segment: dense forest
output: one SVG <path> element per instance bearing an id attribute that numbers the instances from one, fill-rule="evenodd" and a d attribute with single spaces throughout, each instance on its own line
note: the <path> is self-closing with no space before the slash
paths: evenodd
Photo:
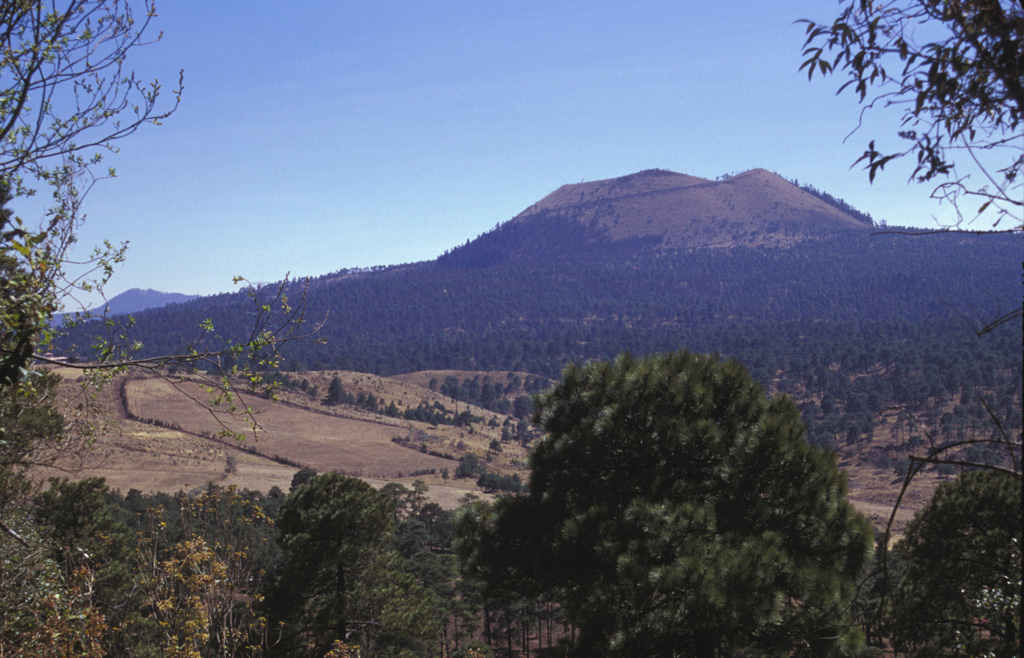
<path id="1" fill-rule="evenodd" d="M 756 451 L 736 450 L 725 470 L 694 468 L 691 460 L 671 456 L 674 449 L 701 450 L 700 422 L 677 425 L 692 436 L 657 445 L 611 424 L 609 437 L 552 419 L 545 428 L 556 432 L 535 465 L 528 493 L 491 503 L 469 500 L 455 513 L 428 501 L 426 484 L 389 484 L 376 491 L 359 479 L 302 469 L 288 490 L 247 491 L 211 485 L 175 495 L 109 491 L 101 480 L 55 481 L 6 522 L 22 543 L 0 536 L 0 603 L 46 614 L 0 616 L 0 646 L 25 649 L 9 655 L 141 656 L 273 656 L 454 657 L 589 655 L 566 652 L 597 641 L 612 645 L 606 656 L 675 655 L 658 649 L 688 647 L 688 655 L 746 655 L 744 647 L 775 656 L 877 655 L 884 644 L 906 655 L 929 655 L 930 648 L 960 646 L 1010 657 L 1019 631 L 1020 480 L 992 471 L 972 471 L 939 486 L 934 502 L 908 526 L 905 540 L 888 549 L 880 539 L 872 557 L 867 523 L 840 500 L 844 488 L 833 457 L 782 431 L 770 461 Z M 740 366 L 704 361 L 727 375 L 707 392 L 695 387 L 694 414 L 751 414 L 771 426 L 796 422 L 796 409 L 767 402 Z M 632 387 L 641 404 L 668 405 L 655 371 L 645 387 L 636 387 L 634 378 L 613 379 L 605 401 L 616 407 Z M 626 461 L 601 450 L 580 452 L 590 435 L 630 445 Z M 675 483 L 707 488 L 703 512 L 681 506 Z M 549 526 L 562 500 L 583 506 L 582 516 Z M 570 412 L 576 396 L 555 393 L 545 405 L 554 416 Z M 696 554 L 707 570 L 724 571 L 722 585 L 687 566 Z M 718 474 L 757 479 L 760 486 L 723 486 Z M 804 592 L 802 605 L 794 606 L 778 592 Z M 784 548 L 771 543 L 774 532 L 790 533 Z M 663 469 L 688 471 L 686 478 L 662 478 Z M 605 483 L 585 476 L 596 468 L 612 479 Z M 662 615 L 694 623 L 656 625 Z M 742 432 L 721 434 L 724 441 L 745 440 Z M 684 597 L 672 594 L 684 582 L 693 589 Z M 777 495 L 789 505 L 757 504 Z M 548 486 L 568 496 L 545 497 Z M 741 379 L 741 395 L 727 373 Z M 641 604 L 666 598 L 651 610 Z"/>
<path id="2" fill-rule="evenodd" d="M 295 365 L 317 370 L 317 365 L 385 374 L 443 368 L 522 370 L 554 378 L 567 363 L 589 358 L 610 358 L 623 351 L 647 352 L 684 347 L 730 354 L 744 342 L 743 333 L 783 344 L 813 325 L 826 340 L 829 328 L 869 322 L 879 323 L 873 336 L 884 340 L 889 332 L 876 330 L 888 324 L 896 336 L 907 333 L 901 327 L 938 321 L 950 325 L 949 331 L 968 330 L 958 313 L 978 322 L 1014 307 L 1020 294 L 1010 273 L 1019 265 L 1019 240 L 1013 236 L 930 235 L 919 236 L 848 234 L 807 241 L 791 248 L 675 251 L 636 250 L 622 242 L 588 246 L 562 256 L 480 267 L 451 265 L 449 258 L 476 261 L 475 250 L 489 248 L 478 240 L 433 262 L 357 273 L 343 272 L 309 281 L 304 304 L 308 321 L 327 320 L 319 334 L 326 342 L 290 344 L 286 355 Z M 218 336 L 239 339 L 252 326 L 253 306 L 242 293 L 213 297 L 136 314 L 130 336 L 142 343 L 142 355 L 169 354 L 181 348 L 182 337 L 199 336 L 199 324 L 209 319 Z M 59 344 L 73 356 L 91 343 L 89 335 L 103 328 L 86 323 Z M 296 283 L 289 291 L 293 301 L 301 299 L 302 284 Z M 842 345 L 846 336 L 837 336 L 833 344 Z M 537 242 L 558 243 L 540 236 Z"/>

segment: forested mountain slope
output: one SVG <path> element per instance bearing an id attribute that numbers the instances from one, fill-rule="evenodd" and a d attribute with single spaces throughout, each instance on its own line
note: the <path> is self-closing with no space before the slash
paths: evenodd
<path id="1" fill-rule="evenodd" d="M 386 374 L 435 369 L 526 371 L 556 379 L 567 362 L 612 358 L 624 351 L 640 354 L 686 348 L 740 359 L 769 387 L 797 395 L 805 404 L 805 419 L 817 441 L 832 442 L 872 435 L 878 410 L 894 404 L 938 415 L 953 414 L 960 400 L 961 427 L 981 428 L 981 418 L 962 416 L 982 392 L 1019 428 L 1021 363 L 1019 323 L 1004 326 L 984 338 L 976 338 L 967 320 L 981 323 L 1019 305 L 1020 236 L 878 233 L 848 213 L 789 224 L 763 207 L 755 232 L 776 237 L 721 248 L 675 247 L 686 231 L 667 239 L 638 230 L 618 233 L 593 211 L 600 204 L 650 203 L 650 195 L 685 193 L 722 185 L 756 185 L 800 201 L 826 202 L 770 173 L 757 170 L 715 184 L 668 172 L 643 172 L 636 177 L 562 188 L 515 219 L 430 262 L 328 274 L 307 283 L 306 316 L 312 321 L 327 319 L 319 334 L 326 343 L 298 342 L 286 347 L 286 365 L 292 369 L 343 369 Z M 182 337 L 199 336 L 199 324 L 210 319 L 217 337 L 238 339 L 252 327 L 254 307 L 244 294 L 211 297 L 137 314 L 131 337 L 142 342 L 144 355 L 180 351 Z M 91 344 L 85 326 L 69 337 L 64 346 Z M 727 237 L 735 229 L 705 222 L 706 230 Z M 289 283 L 292 301 L 301 298 L 302 285 Z M 629 216 L 628 226 L 643 226 L 642 214 Z M 750 227 L 734 235 L 750 237 Z"/>
<path id="2" fill-rule="evenodd" d="M 588 358 L 607 358 L 625 349 L 640 351 L 690 346 L 726 351 L 727 346 L 710 344 L 700 336 L 752 333 L 767 344 L 794 325 L 807 325 L 827 334 L 827 327 L 869 322 L 893 326 L 935 321 L 958 333 L 968 329 L 957 313 L 987 317 L 1009 309 L 1020 298 L 1013 275 L 1019 259 L 1019 239 L 1013 236 L 930 235 L 914 236 L 845 232 L 784 248 L 747 248 L 632 252 L 607 245 L 565 251 L 560 257 L 519 265 L 507 262 L 488 267 L 456 267 L 440 260 L 412 268 L 393 268 L 349 278 L 331 275 L 309 283 L 307 316 L 328 319 L 321 333 L 327 344 L 294 344 L 289 356 L 309 366 L 319 363 L 386 374 L 431 368 L 517 369 L 555 376 L 565 362 Z M 134 334 L 151 353 L 168 353 L 208 317 L 221 335 L 235 335 L 249 328 L 249 304 L 241 294 L 219 296 L 137 314 Z"/>

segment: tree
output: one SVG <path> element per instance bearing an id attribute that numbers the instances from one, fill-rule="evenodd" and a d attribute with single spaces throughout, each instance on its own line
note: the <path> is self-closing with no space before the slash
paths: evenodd
<path id="1" fill-rule="evenodd" d="M 573 655 L 620 656 L 714 656 L 751 647 L 770 655 L 825 651 L 841 643 L 856 579 L 870 549 L 871 533 L 866 522 L 845 499 L 845 483 L 832 454 L 807 445 L 795 403 L 780 395 L 769 399 L 740 364 L 682 351 L 637 360 L 625 354 L 612 363 L 598 362 L 567 368 L 560 384 L 538 398 L 535 419 L 549 433 L 533 451 L 528 495 L 470 507 L 460 520 L 458 549 L 466 574 L 484 580 L 492 594 L 553 595 L 579 633 Z"/>
<path id="2" fill-rule="evenodd" d="M 65 420 L 50 404 L 56 385 L 56 377 L 38 372 L 30 386 L 0 385 L 0 655 L 20 656 L 103 655 L 99 641 L 104 629 L 103 617 L 94 606 L 93 587 L 96 577 L 91 564 L 79 562 L 75 568 L 62 569 L 53 556 L 57 546 L 32 516 L 30 499 L 35 486 L 28 475 L 32 469 L 51 465 L 82 446 L 65 431 Z"/>
<path id="3" fill-rule="evenodd" d="M 136 533 L 123 521 L 103 480 L 95 478 L 74 482 L 52 478 L 49 489 L 35 497 L 33 511 L 38 530 L 45 535 L 53 559 L 60 569 L 65 583 L 85 582 L 91 603 L 104 623 L 97 630 L 103 634 L 97 638 L 104 654 L 111 657 L 134 655 L 139 647 L 156 645 L 156 621 L 146 618 L 147 607 L 140 586 Z"/>
<path id="4" fill-rule="evenodd" d="M 14 510 L 5 520 L 8 532 L 0 533 L 0 655 L 16 658 L 34 658 L 38 656 L 100 658 L 105 655 L 100 641 L 105 629 L 104 616 L 93 606 L 91 574 L 87 569 L 76 570 L 71 580 L 65 579 L 58 565 L 52 558 L 47 540 L 26 510 Z"/>
<path id="5" fill-rule="evenodd" d="M 3 517 L 8 510 L 24 506 L 27 495 L 32 487 L 27 475 L 32 468 L 51 465 L 66 455 L 70 447 L 65 439 L 65 425 L 63 417 L 47 403 L 54 393 L 57 383 L 56 376 L 40 374 L 32 391 L 18 391 L 11 387 L 0 387 L 0 530 L 4 530 Z"/>
<path id="6" fill-rule="evenodd" d="M 951 483 L 943 483 L 936 488 L 931 502 L 908 524 L 905 537 L 894 549 L 907 565 L 906 573 L 895 594 L 894 637 L 899 649 L 918 655 L 933 655 L 959 647 L 969 655 L 991 655 L 1005 657 L 1019 655 L 1021 609 L 1020 592 L 1021 570 L 1020 554 L 1022 505 L 1020 482 L 1009 474 L 990 470 L 966 472 Z M 986 609 L 985 600 L 1001 600 L 1007 604 Z"/>
<path id="7" fill-rule="evenodd" d="M 27 228 L 24 222 L 5 209 L 0 216 L 0 266 L 7 281 L 0 299 L 0 313 L 4 321 L 0 353 L 0 386 L 20 380 L 37 341 L 65 295 L 103 285 L 113 265 L 123 257 L 124 247 L 105 246 L 95 256 L 98 277 L 68 278 L 65 269 L 78 226 L 84 219 L 80 204 L 93 183 L 104 152 L 116 151 L 116 142 L 132 134 L 145 124 L 159 123 L 176 109 L 180 91 L 173 91 L 174 101 L 162 108 L 162 88 L 158 81 L 146 84 L 125 69 L 129 52 L 143 43 L 143 35 L 156 10 L 152 2 L 144 1 L 138 15 L 131 4 L 109 0 L 67 0 L 55 3 L 8 0 L 0 2 L 0 189 L 3 205 L 13 197 L 34 195 L 33 182 L 53 188 L 53 203 L 39 229 Z M 113 176 L 113 168 L 103 174 Z"/>
<path id="8" fill-rule="evenodd" d="M 33 512 L 39 526 L 47 530 L 54 560 L 61 566 L 66 581 L 73 581 L 75 572 L 85 568 L 89 571 L 93 589 L 92 595 L 98 606 L 105 610 L 114 610 L 127 607 L 122 598 L 131 587 L 129 564 L 135 537 L 126 524 L 116 518 L 106 500 L 107 488 L 103 478 L 91 478 L 76 482 L 51 477 L 49 489 L 35 497 Z"/>
<path id="9" fill-rule="evenodd" d="M 116 151 L 118 143 L 145 125 L 160 123 L 175 111 L 180 101 L 181 79 L 168 104 L 159 81 L 143 82 L 126 68 L 132 51 L 146 43 L 144 34 L 157 11 L 152 0 L 64 0 L 48 3 L 37 0 L 0 0 L 0 387 L 33 385 L 28 370 L 33 360 L 47 361 L 38 348 L 52 343 L 51 316 L 73 301 L 76 292 L 99 291 L 124 256 L 125 246 L 103 245 L 85 263 L 77 262 L 70 273 L 73 246 L 83 220 L 83 200 L 98 178 L 114 176 L 113 168 L 97 174 L 105 153 Z M 254 430 L 258 425 L 247 406 L 237 404 L 240 391 L 232 377 L 241 374 L 254 389 L 262 384 L 261 370 L 279 365 L 279 346 L 297 337 L 295 330 L 303 324 L 303 303 L 294 308 L 288 302 L 286 281 L 268 299 L 267 290 L 246 286 L 257 308 L 251 330 L 238 342 L 214 341 L 214 327 L 207 321 L 197 328 L 198 337 L 184 344 L 178 354 L 145 359 L 135 358 L 139 346 L 114 322 L 107 335 L 97 340 L 96 354 L 85 363 L 65 364 L 91 372 L 95 383 L 128 367 L 155 369 L 167 364 L 205 365 L 220 375 L 206 384 L 212 407 L 248 416 Z M 6 207 L 15 198 L 35 195 L 34 185 L 51 187 L 53 203 L 35 229 Z"/>
<path id="10" fill-rule="evenodd" d="M 474 453 L 469 453 L 459 459 L 459 465 L 456 470 L 454 476 L 456 479 L 473 477 L 483 472 L 484 468 L 479 459 Z"/>
<path id="11" fill-rule="evenodd" d="M 526 420 L 530 415 L 532 407 L 532 400 L 527 396 L 520 395 L 516 397 L 513 403 L 513 415 L 520 421 Z"/>
<path id="12" fill-rule="evenodd" d="M 336 374 L 332 379 L 329 385 L 327 394 L 322 403 L 329 406 L 336 406 L 351 400 L 351 396 L 346 393 L 340 379 Z"/>
<path id="13" fill-rule="evenodd" d="M 306 484 L 319 474 L 316 470 L 308 467 L 304 467 L 297 471 L 293 476 L 289 489 L 289 493 L 293 492 L 301 486 Z"/>
<path id="14" fill-rule="evenodd" d="M 991 207 L 1000 221 L 1009 217 L 1013 225 L 1010 231 L 1024 229 L 1024 183 L 1021 178 L 1024 154 L 1019 145 L 1024 86 L 1024 7 L 1018 0 L 843 0 L 844 9 L 830 26 L 808 21 L 802 68 L 806 68 L 810 79 L 816 71 L 823 75 L 841 72 L 848 78 L 839 91 L 852 89 L 866 109 L 879 105 L 902 108 L 901 137 L 911 146 L 894 152 L 880 152 L 872 140 L 858 162 L 865 162 L 870 180 L 890 162 L 911 154 L 917 159 L 911 180 L 934 184 L 933 197 L 950 201 L 956 210 L 959 227 L 964 220 L 963 201 L 979 199 L 978 216 Z M 1021 436 L 1008 431 L 986 402 L 982 401 L 997 430 L 990 439 L 939 442 L 921 425 L 929 442 L 927 453 L 897 464 L 906 478 L 889 520 L 887 537 L 910 481 L 927 464 L 947 468 L 951 466 L 1004 469 L 1020 482 Z M 997 312 L 973 327 L 979 336 L 1022 316 L 1024 306 L 1016 305 L 1008 312 Z M 971 448 L 993 449 L 1006 455 L 999 465 L 971 457 Z M 966 159 L 981 172 L 981 180 L 972 180 L 956 167 Z"/>
<path id="15" fill-rule="evenodd" d="M 895 468 L 897 474 L 903 477 L 903 483 L 887 522 L 885 533 L 886 544 L 891 536 L 898 511 L 913 479 L 927 466 L 948 469 L 952 468 L 993 471 L 1015 481 L 1020 488 L 1022 475 L 1022 444 L 1020 431 L 1014 432 L 1012 420 L 1004 424 L 983 397 L 978 399 L 993 424 L 992 434 L 986 438 L 960 438 L 940 442 L 932 431 L 913 414 L 900 407 L 889 407 L 907 417 L 907 425 L 918 428 L 927 441 L 924 454 L 911 454 L 896 463 Z M 887 567 L 883 555 L 883 570 Z M 963 394 L 968 397 L 966 389 Z"/>
<path id="16" fill-rule="evenodd" d="M 231 656 L 261 656 L 276 642 L 277 634 L 269 629 L 265 618 L 253 609 L 261 602 L 259 592 L 271 548 L 268 538 L 272 522 L 252 496 L 233 487 L 220 489 L 212 485 L 194 498 L 178 493 L 178 523 L 170 527 L 163 509 L 149 510 L 150 527 L 140 534 L 136 563 L 136 586 L 143 597 L 162 654 L 174 658 L 197 658 L 202 655 Z M 135 655 L 139 647 L 127 653 Z"/>
<path id="17" fill-rule="evenodd" d="M 843 73 L 848 78 L 839 91 L 851 90 L 865 107 L 892 106 L 903 111 L 899 136 L 909 144 L 905 149 L 888 150 L 872 141 L 858 162 L 864 162 L 871 180 L 890 162 L 910 155 L 917 161 L 910 179 L 935 185 L 932 197 L 951 201 L 962 223 L 966 200 L 979 200 L 978 216 L 991 206 L 999 220 L 1009 217 L 1018 231 L 1023 226 L 1024 190 L 1020 177 L 1024 156 L 1018 144 L 1024 98 L 1024 10 L 1018 0 L 843 0 L 843 9 L 831 26 L 808 21 L 802 68 L 825 75 Z M 962 172 L 965 161 L 981 170 L 981 178 L 973 180 Z"/>
<path id="18" fill-rule="evenodd" d="M 401 568 L 401 559 L 389 546 L 396 532 L 390 498 L 360 480 L 335 474 L 322 474 L 296 489 L 288 498 L 278 515 L 279 543 L 283 553 L 282 564 L 274 576 L 267 599 L 271 619 L 285 623 L 281 649 L 286 652 L 297 647 L 314 647 L 314 655 L 324 655 L 336 640 L 364 647 L 366 656 L 384 655 L 388 649 L 420 647 L 438 634 L 439 621 L 429 593 Z"/>

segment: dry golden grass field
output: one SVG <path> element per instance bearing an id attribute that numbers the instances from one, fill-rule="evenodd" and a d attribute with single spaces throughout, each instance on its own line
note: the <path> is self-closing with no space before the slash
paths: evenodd
<path id="1" fill-rule="evenodd" d="M 189 381 L 175 386 L 161 378 L 132 379 L 125 384 L 128 409 L 136 418 L 156 420 L 194 434 L 215 436 L 225 427 L 235 432 L 247 432 L 249 437 L 240 445 L 263 456 L 280 458 L 299 465 L 361 477 L 396 478 L 415 471 L 454 469 L 455 462 L 425 454 L 393 443 L 391 438 L 408 434 L 408 425 L 382 418 L 376 421 L 317 413 L 306 409 L 255 398 L 243 400 L 254 409 L 259 428 L 253 433 L 242 418 L 235 416 L 219 417 L 192 399 L 203 400 L 206 394 Z"/>
<path id="2" fill-rule="evenodd" d="M 471 453 L 489 462 L 488 469 L 501 473 L 519 472 L 525 478 L 526 451 L 518 445 L 505 444 L 500 454 L 488 451 L 491 441 L 501 436 L 500 426 L 490 427 L 486 421 L 504 419 L 496 414 L 469 406 L 472 413 L 485 419 L 469 428 L 429 424 L 392 418 L 350 406 L 328 407 L 300 392 L 283 391 L 279 402 L 246 395 L 237 401 L 253 408 L 258 426 L 255 432 L 242 415 L 210 412 L 209 395 L 194 382 L 135 376 L 115 380 L 93 399 L 92 417 L 102 420 L 91 448 L 79 459 L 62 463 L 62 469 L 45 471 L 41 476 L 104 477 L 112 489 L 173 492 L 198 488 L 210 482 L 266 491 L 275 486 L 287 491 L 295 472 L 306 465 L 320 472 L 334 471 L 363 478 L 377 487 L 389 482 L 425 481 L 431 488 L 429 497 L 448 508 L 456 507 L 469 494 L 485 497 L 472 480 L 444 479 L 443 470 L 454 476 L 459 457 Z M 360 373 L 328 372 L 306 374 L 323 392 L 334 375 L 339 376 L 350 393 L 370 392 L 403 408 L 437 400 L 452 408 L 454 402 L 429 390 L 403 382 Z M 73 379 L 77 373 L 67 369 L 64 391 L 66 409 L 72 410 L 83 395 Z M 220 435 L 224 429 L 247 434 L 243 441 Z M 391 441 L 394 436 L 411 440 L 411 448 Z M 451 455 L 446 459 L 423 451 Z"/>
<path id="3" fill-rule="evenodd" d="M 859 464 L 852 460 L 840 462 L 848 477 L 849 492 L 848 498 L 854 505 L 876 528 L 883 529 L 889 519 L 903 483 L 903 478 L 897 478 L 891 469 L 883 469 L 867 464 Z M 907 521 L 911 519 L 915 511 L 923 507 L 930 499 L 935 485 L 944 478 L 931 473 L 921 473 L 914 478 L 897 512 L 893 527 L 897 533 L 901 533 Z"/>
<path id="4" fill-rule="evenodd" d="M 503 416 L 475 407 L 467 407 L 485 420 L 466 428 L 395 419 L 346 405 L 331 408 L 299 391 L 283 389 L 278 402 L 252 396 L 242 400 L 253 407 L 260 426 L 255 436 L 243 418 L 214 414 L 202 403 L 210 397 L 191 382 L 173 382 L 161 378 L 135 376 L 113 381 L 96 400 L 96 414 L 109 421 L 97 432 L 94 445 L 79 463 L 65 465 L 73 471 L 45 473 L 76 477 L 102 476 L 112 489 L 173 492 L 193 489 L 211 482 L 267 491 L 274 485 L 286 491 L 300 466 L 358 476 L 378 487 L 386 483 L 422 480 L 431 487 L 430 498 L 451 509 L 469 494 L 484 496 L 471 480 L 442 479 L 443 469 L 453 475 L 461 456 L 472 453 L 489 462 L 488 469 L 500 473 L 518 473 L 524 481 L 528 478 L 526 450 L 514 443 L 504 443 L 501 454 L 487 450 L 492 440 L 500 438 Z M 508 373 L 473 373 L 465 371 L 433 371 L 386 378 L 360 373 L 327 371 L 301 375 L 324 392 L 333 376 L 338 376 L 349 394 L 370 393 L 403 409 L 437 401 L 452 409 L 454 401 L 426 388 L 428 380 L 453 375 L 461 378 L 488 374 L 497 382 Z M 866 457 L 840 447 L 842 467 L 848 476 L 851 502 L 878 527 L 884 527 L 903 483 L 891 470 L 874 467 Z M 897 531 L 928 499 L 940 476 L 923 474 L 916 477 L 897 515 Z M 243 441 L 218 436 L 223 428 L 248 433 Z M 65 388 L 69 409 L 76 391 L 70 370 Z M 392 437 L 411 438 L 413 447 L 398 445 Z M 455 458 L 447 459 L 421 452 L 417 446 Z"/>

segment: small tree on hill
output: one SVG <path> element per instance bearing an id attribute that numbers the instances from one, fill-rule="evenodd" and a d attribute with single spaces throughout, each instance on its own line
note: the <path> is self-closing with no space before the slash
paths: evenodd
<path id="1" fill-rule="evenodd" d="M 343 387 L 339 376 L 334 376 L 331 381 L 328 388 L 327 394 L 322 403 L 328 406 L 336 406 L 344 403 L 348 401 L 349 397 Z"/>

